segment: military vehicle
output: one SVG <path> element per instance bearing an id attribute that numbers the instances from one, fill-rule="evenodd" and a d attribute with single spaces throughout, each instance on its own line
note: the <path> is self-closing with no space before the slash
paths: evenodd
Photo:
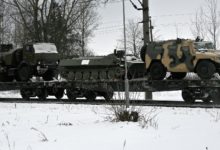
<path id="1" fill-rule="evenodd" d="M 105 81 L 123 80 L 125 75 L 125 68 L 124 64 L 125 60 L 125 56 L 124 51 L 116 51 L 115 49 L 114 53 L 105 56 L 85 57 L 81 57 L 61 60 L 59 66 L 59 71 L 62 77 L 69 81 L 97 81 L 96 84 L 89 84 L 85 87 L 81 88 L 67 89 L 67 94 L 68 98 L 72 100 L 78 97 L 85 97 L 89 100 L 94 100 L 96 96 L 103 96 L 107 100 L 111 99 L 113 95 L 113 90 L 110 86 L 106 87 Z M 133 56 L 127 56 L 128 72 L 128 78 L 131 79 L 141 77 L 143 77 L 144 73 L 144 63 L 140 60 Z M 100 83 L 97 82 L 101 81 Z"/>
<path id="2" fill-rule="evenodd" d="M 142 48 L 141 53 L 141 59 L 146 63 L 146 69 L 149 74 L 150 78 L 154 80 L 161 80 L 165 78 L 167 71 L 171 73 L 172 79 L 183 79 L 188 72 L 196 72 L 201 79 L 211 79 L 215 73 L 220 73 L 220 52 L 213 49 L 212 43 L 204 41 L 199 41 L 184 39 L 175 39 L 177 40 L 172 40 L 156 42 L 152 42 Z"/>
<path id="3" fill-rule="evenodd" d="M 48 43 L 38 43 L 34 44 L 29 44 L 25 45 L 21 48 L 15 49 L 12 44 L 2 44 L 0 47 L 0 81 L 4 82 L 11 81 L 15 79 L 18 81 L 28 81 L 33 75 L 36 76 L 42 76 L 44 80 L 52 80 L 55 75 L 59 60 L 59 55 L 57 52 L 56 46 L 54 44 Z"/>
<path id="4" fill-rule="evenodd" d="M 71 80 L 97 80 L 114 79 L 118 79 L 122 78 L 124 74 L 124 70 L 120 61 L 114 54 L 111 54 L 107 56 L 86 57 L 82 57 L 70 59 L 67 59 L 61 60 L 59 65 L 61 76 L 66 79 Z"/>
<path id="5" fill-rule="evenodd" d="M 125 73 L 124 62 L 125 64 L 125 56 L 124 51 L 120 50 L 121 51 L 115 51 L 115 52 L 106 56 L 85 57 L 81 57 L 70 59 L 65 59 L 60 61 L 59 68 L 62 77 L 69 80 L 108 80 L 106 79 L 113 80 L 117 80 L 124 79 Z M 145 64 L 139 59 L 134 56 L 128 54 L 127 58 L 128 74 L 128 78 L 131 79 L 135 78 L 144 77 L 145 73 L 145 67 L 144 69 Z"/>
<path id="6" fill-rule="evenodd" d="M 127 62 L 128 71 L 128 75 L 127 75 L 129 80 L 139 78 L 144 78 L 146 76 L 145 65 L 142 60 L 132 55 L 128 55 L 126 56 Z M 124 63 L 124 60 L 121 62 Z"/>

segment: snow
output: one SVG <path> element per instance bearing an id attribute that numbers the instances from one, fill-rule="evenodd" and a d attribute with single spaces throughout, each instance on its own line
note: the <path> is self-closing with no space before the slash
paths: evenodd
<path id="1" fill-rule="evenodd" d="M 50 43 L 37 43 L 33 45 L 34 49 L 35 49 L 35 53 L 58 53 L 57 50 L 56 46 L 54 44 Z"/>
<path id="2" fill-rule="evenodd" d="M 154 126 L 145 126 L 143 129 L 141 122 L 136 123 L 128 122 L 113 122 L 110 118 L 112 113 L 110 110 L 111 106 L 101 106 L 58 104 L 32 104 L 0 103 L 0 150 L 74 150 L 136 150 L 134 149 L 141 150 L 167 150 L 165 149 L 174 150 L 219 150 L 220 144 L 220 110 L 216 109 L 180 108 L 145 107 L 136 107 L 146 118 L 156 116 L 154 120 Z M 157 95 L 158 98 L 162 97 L 166 94 Z M 13 95 L 10 91 L 3 96 L 8 94 Z M 19 95 L 16 93 L 15 97 Z"/>

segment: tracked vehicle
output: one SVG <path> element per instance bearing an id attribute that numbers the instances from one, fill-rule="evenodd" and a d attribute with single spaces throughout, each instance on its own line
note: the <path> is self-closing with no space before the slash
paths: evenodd
<path id="1" fill-rule="evenodd" d="M 112 87 L 104 83 L 111 81 L 120 81 L 124 79 L 125 73 L 124 59 L 125 55 L 124 56 L 124 51 L 117 51 L 115 50 L 113 54 L 110 54 L 106 56 L 86 57 L 81 57 L 61 60 L 59 66 L 59 70 L 62 77 L 69 81 L 74 81 L 78 82 L 83 81 L 97 81 L 97 84 L 89 84 L 83 87 L 77 88 L 75 87 L 71 89 L 67 89 L 67 95 L 69 99 L 74 99 L 77 97 L 85 97 L 88 99 L 95 99 L 96 96 L 103 96 L 107 101 L 113 97 L 113 91 Z M 144 75 L 144 63 L 140 60 L 133 56 L 127 56 L 128 62 L 127 61 L 128 67 L 128 78 L 131 79 L 145 76 Z M 103 82 L 100 85 L 99 82 Z"/>
<path id="2" fill-rule="evenodd" d="M 220 52 L 214 50 L 210 42 L 181 39 L 172 40 L 157 42 L 151 42 L 147 45 L 142 48 L 141 53 L 141 57 L 143 61 L 144 61 L 146 65 L 146 69 L 150 76 L 154 80 L 162 80 L 166 76 L 166 72 L 170 72 L 173 79 L 183 79 L 188 72 L 193 72 L 197 73 L 200 78 L 206 80 L 212 78 L 214 74 L 220 72 Z"/>

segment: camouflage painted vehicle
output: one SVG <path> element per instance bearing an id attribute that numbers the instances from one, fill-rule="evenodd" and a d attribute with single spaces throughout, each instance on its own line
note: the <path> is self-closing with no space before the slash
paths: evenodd
<path id="1" fill-rule="evenodd" d="M 54 44 L 48 43 L 37 43 L 35 44 L 30 44 L 26 45 L 21 48 L 15 49 L 12 44 L 2 44 L 0 48 L 0 81 L 4 82 L 7 81 L 11 81 L 15 79 L 18 81 L 28 81 L 33 75 L 36 76 L 42 76 L 44 80 L 52 80 L 55 75 L 59 60 L 59 55 L 57 52 L 56 46 Z"/>
<path id="2" fill-rule="evenodd" d="M 157 42 L 152 42 L 142 48 L 141 53 L 141 57 L 144 62 L 145 60 L 146 68 L 152 80 L 161 80 L 165 78 L 167 71 L 171 73 L 172 79 L 183 79 L 188 72 L 196 72 L 201 79 L 211 79 L 215 73 L 220 73 L 220 52 L 213 49 L 212 43 L 204 41 L 198 41 L 183 39 L 178 39 L 176 40 L 172 40 Z"/>

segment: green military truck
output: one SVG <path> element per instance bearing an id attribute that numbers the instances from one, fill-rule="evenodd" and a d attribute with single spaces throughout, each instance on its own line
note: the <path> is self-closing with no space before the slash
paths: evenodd
<path id="1" fill-rule="evenodd" d="M 37 43 L 33 44 L 27 44 L 25 45 L 21 48 L 14 48 L 12 44 L 2 44 L 0 47 L 0 81 L 3 82 L 9 82 L 14 80 L 15 79 L 18 81 L 28 81 L 32 76 L 36 76 L 43 77 L 43 79 L 47 81 L 52 80 L 56 73 L 59 61 L 59 55 L 57 51 L 57 49 L 55 45 L 51 43 Z"/>
<path id="2" fill-rule="evenodd" d="M 203 41 L 199 41 L 184 39 L 178 39 L 176 40 L 172 40 L 156 42 L 152 42 L 142 48 L 141 53 L 141 58 L 145 63 L 147 71 L 149 75 L 152 80 L 161 80 L 165 78 L 167 72 L 171 72 L 171 79 L 183 79 L 188 72 L 193 72 L 197 73 L 200 78 L 206 80 L 212 78 L 215 73 L 220 73 L 220 52 L 215 50 L 214 50 L 212 42 Z"/>

